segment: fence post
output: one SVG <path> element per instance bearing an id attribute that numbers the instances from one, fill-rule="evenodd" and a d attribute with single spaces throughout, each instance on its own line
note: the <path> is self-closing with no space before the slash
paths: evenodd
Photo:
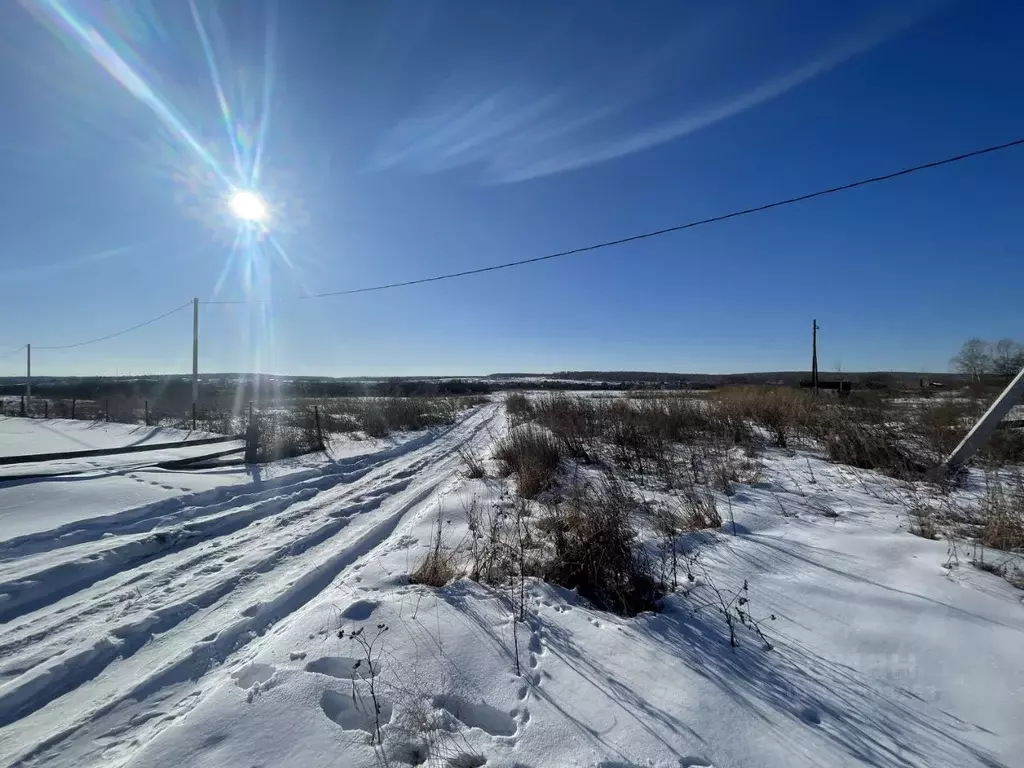
<path id="1" fill-rule="evenodd" d="M 321 428 L 321 424 L 318 406 L 314 405 L 314 413 L 317 437 L 318 441 L 318 450 L 323 451 L 325 447 Z"/>
<path id="2" fill-rule="evenodd" d="M 105 399 L 105 421 L 109 422 L 110 421 L 109 410 L 109 399 Z"/>
<path id="3" fill-rule="evenodd" d="M 149 414 L 148 399 L 144 400 L 144 420 L 145 426 L 149 426 L 150 424 Z"/>
<path id="4" fill-rule="evenodd" d="M 251 401 L 249 407 L 249 415 L 246 433 L 246 445 L 244 459 L 245 463 L 250 464 L 257 463 L 258 457 L 258 444 L 259 440 L 258 427 L 256 420 L 253 413 L 253 406 Z"/>
<path id="5" fill-rule="evenodd" d="M 48 419 L 48 400 L 44 400 L 44 419 Z"/>
<path id="6" fill-rule="evenodd" d="M 75 419 L 76 403 L 76 397 L 72 397 L 71 410 L 71 419 L 73 420 Z"/>
<path id="7" fill-rule="evenodd" d="M 194 401 L 192 404 L 192 431 L 196 431 L 196 404 Z"/>

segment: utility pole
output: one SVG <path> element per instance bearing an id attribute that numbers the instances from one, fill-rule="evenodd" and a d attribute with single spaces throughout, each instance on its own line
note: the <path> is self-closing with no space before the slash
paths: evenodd
<path id="1" fill-rule="evenodd" d="M 199 300 L 197 297 L 193 299 L 193 362 L 192 385 L 192 427 L 194 431 L 196 427 L 196 415 L 199 390 L 198 375 L 198 369 L 199 353 L 198 349 L 199 341 Z"/>
<path id="2" fill-rule="evenodd" d="M 26 344 L 26 351 L 27 352 L 26 359 L 26 414 L 30 416 L 31 414 L 31 398 L 32 394 L 31 389 L 31 344 Z"/>
<path id="3" fill-rule="evenodd" d="M 1024 399 L 1024 368 L 1020 371 L 972 428 L 941 466 L 947 474 L 953 473 L 967 462 L 988 440 L 997 429 L 999 423 L 1017 403 Z"/>
<path id="4" fill-rule="evenodd" d="M 815 318 L 812 322 L 812 385 L 814 395 L 818 395 L 818 368 L 817 345 L 817 331 L 819 328 Z"/>

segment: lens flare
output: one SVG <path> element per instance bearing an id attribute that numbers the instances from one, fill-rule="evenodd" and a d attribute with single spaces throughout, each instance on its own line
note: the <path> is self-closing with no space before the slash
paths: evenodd
<path id="1" fill-rule="evenodd" d="M 270 216 L 266 204 L 258 194 L 250 190 L 237 190 L 232 193 L 228 201 L 229 208 L 233 216 L 243 222 L 258 224 L 265 224 Z"/>

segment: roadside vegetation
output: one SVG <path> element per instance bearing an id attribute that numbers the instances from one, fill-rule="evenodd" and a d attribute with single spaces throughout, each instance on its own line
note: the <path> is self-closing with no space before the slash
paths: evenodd
<path id="1" fill-rule="evenodd" d="M 843 398 L 791 388 L 750 386 L 696 393 L 647 391 L 608 397 L 512 392 L 504 398 L 509 430 L 496 438 L 488 458 L 495 476 L 506 479 L 500 504 L 468 509 L 469 539 L 450 542 L 439 524 L 431 553 L 418 568 L 416 580 L 436 587 L 466 575 L 506 592 L 513 613 L 523 613 L 515 585 L 534 577 L 577 591 L 598 608 L 626 615 L 658 609 L 665 594 L 701 587 L 703 604 L 726 616 L 732 641 L 738 642 L 736 630 L 746 627 L 767 644 L 758 623 L 747 610 L 750 584 L 714 590 L 697 575 L 697 550 L 703 531 L 736 532 L 731 499 L 741 486 L 762 483 L 770 473 L 773 458 L 805 456 L 869 472 L 854 474 L 868 491 L 904 508 L 913 532 L 929 538 L 948 537 L 974 549 L 966 559 L 972 564 L 1020 581 L 1010 561 L 1024 552 L 1024 431 L 1001 430 L 973 461 L 984 480 L 979 487 L 938 482 L 930 470 L 950 453 L 988 403 L 973 396 L 913 397 L 861 391 Z M 468 477 L 486 477 L 488 470 L 483 458 L 464 457 Z M 781 515 L 789 515 L 784 501 L 772 490 Z M 823 504 L 820 515 L 834 519 L 838 514 Z"/>

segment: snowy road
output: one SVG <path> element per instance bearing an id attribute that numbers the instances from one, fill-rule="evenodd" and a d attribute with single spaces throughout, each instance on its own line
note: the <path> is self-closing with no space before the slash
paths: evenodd
<path id="1" fill-rule="evenodd" d="M 943 767 L 1014 768 L 1024 754 L 1024 602 L 1007 581 L 968 565 L 969 551 L 908 533 L 907 512 L 892 499 L 886 478 L 803 454 L 773 451 L 764 455 L 764 476 L 723 501 L 736 524 L 686 535 L 686 547 L 699 549 L 701 566 L 693 592 L 668 595 L 662 611 L 627 618 L 596 610 L 571 591 L 533 578 L 520 585 L 526 618 L 514 621 L 505 586 L 457 579 L 439 590 L 410 582 L 410 575 L 434 547 L 440 524 L 451 551 L 475 541 L 468 519 L 507 514 L 513 482 L 498 475 L 492 443 L 508 429 L 501 404 L 486 404 L 466 413 L 458 425 L 391 445 L 364 445 L 364 451 L 239 482 L 196 478 L 202 488 L 135 505 L 123 503 L 124 477 L 0 488 L 0 511 L 27 486 L 39 489 L 20 532 L 0 531 L 0 766 L 102 766 L 220 768 L 418 765 L 434 768 L 645 768 Z M 748 630 L 732 648 L 725 623 L 709 601 L 716 594 L 733 594 L 750 579 L 749 615 L 761 618 L 772 651 Z M 488 476 L 467 479 L 460 450 L 486 462 Z M 370 663 L 357 639 L 386 632 Z M 95 507 L 79 507 L 84 487 L 96 487 Z M 366 698 L 372 680 L 380 701 Z M 377 724 L 385 745 L 372 743 Z"/>
<path id="2" fill-rule="evenodd" d="M 456 426 L 390 450 L 347 459 L 269 482 L 222 488 L 180 499 L 172 499 L 23 534 L 0 542 L 0 729 L 0 764 L 37 764 L 57 760 L 64 764 L 123 764 L 134 750 L 202 699 L 204 675 L 336 582 L 345 582 L 347 567 L 382 543 L 405 517 L 457 473 L 460 447 L 485 440 L 498 405 L 478 407 Z M 138 717 L 143 700 L 147 705 L 147 715 Z M 159 714 L 152 714 L 153 702 L 161 702 Z"/>

